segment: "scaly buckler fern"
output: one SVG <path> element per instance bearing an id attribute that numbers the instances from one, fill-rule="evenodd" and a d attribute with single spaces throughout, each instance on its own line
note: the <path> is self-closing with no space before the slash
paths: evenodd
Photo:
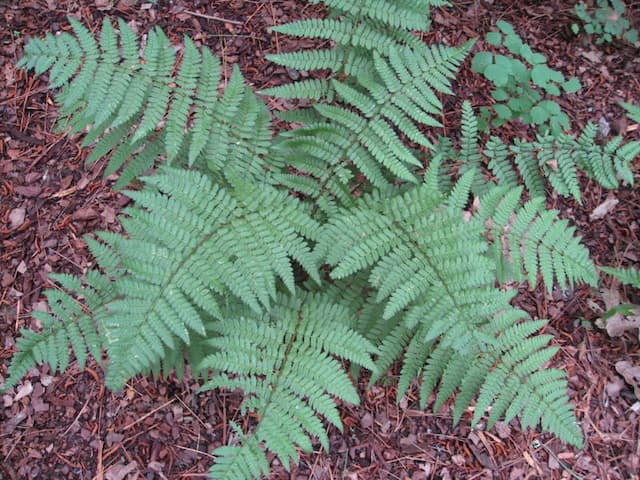
<path id="1" fill-rule="evenodd" d="M 592 126 L 576 139 L 568 135 L 506 145 L 495 136 L 481 147 L 473 108 L 464 103 L 460 151 L 445 139 L 433 145 L 426 130 L 438 128 L 443 94 L 451 94 L 450 82 L 471 47 L 425 46 L 411 31 L 428 28 L 427 8 L 441 1 L 330 0 L 328 19 L 309 19 L 275 28 L 282 33 L 334 41 L 332 48 L 279 54 L 272 59 L 291 68 L 329 70 L 324 77 L 268 90 L 270 94 L 315 100 L 309 108 L 293 109 L 282 117 L 302 125 L 272 137 L 269 113 L 235 69 L 222 93 L 218 93 L 220 62 L 205 48 L 199 49 L 186 38 L 179 62 L 164 33 L 153 29 L 141 54 L 133 32 L 120 20 L 116 29 L 106 20 L 97 43 L 83 26 L 72 20 L 74 32 L 28 42 L 21 66 L 47 72 L 72 133 L 88 128 L 85 144 L 96 142 L 90 161 L 111 153 L 108 172 L 124 167 L 117 186 L 123 186 L 161 158 L 166 163 L 143 179 L 139 190 L 126 191 L 135 204 L 119 216 L 127 235 L 103 233 L 87 241 L 100 269 L 76 276 L 54 276 L 61 289 L 47 291 L 51 312 L 35 314 L 42 323 L 42 332 L 22 331 L 4 388 L 12 388 L 37 362 L 62 370 L 71 362 L 69 346 L 81 366 L 90 355 L 100 361 L 104 351 L 107 386 L 118 389 L 135 374 L 183 369 L 184 359 L 208 389 L 240 389 L 246 394 L 242 410 L 258 419 L 250 432 L 236 426 L 232 444 L 216 449 L 212 478 L 237 480 L 268 475 L 270 457 L 276 455 L 287 469 L 301 451 L 328 444 L 322 421 L 341 427 L 334 399 L 358 403 L 357 395 L 338 357 L 372 372 L 372 383 L 402 357 L 398 396 L 406 394 L 414 378 L 422 377 L 420 400 L 423 408 L 436 390 L 436 409 L 454 395 L 454 420 L 459 421 L 475 399 L 474 424 L 490 409 L 489 423 L 520 414 L 522 426 L 538 425 L 577 447 L 584 442 L 570 405 L 564 372 L 544 367 L 557 350 L 549 335 L 538 334 L 544 323 L 513 307 L 506 281 L 528 281 L 532 289 L 540 282 L 549 290 L 581 282 L 596 284 L 596 271 L 573 228 L 544 206 L 545 178 L 560 193 L 580 197 L 575 174 L 580 168 L 607 187 L 616 188 L 620 177 L 630 183 L 629 163 L 638 152 L 638 143 L 597 145 Z M 525 203 L 519 176 L 530 194 Z M 472 193 L 478 199 L 467 209 Z"/>

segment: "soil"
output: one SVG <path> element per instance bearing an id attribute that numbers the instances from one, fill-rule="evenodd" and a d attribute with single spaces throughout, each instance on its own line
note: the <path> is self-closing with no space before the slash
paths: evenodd
<path id="1" fill-rule="evenodd" d="M 255 90 L 288 82 L 297 74 L 267 62 L 265 54 L 298 49 L 301 41 L 268 32 L 272 25 L 323 13 L 321 6 L 293 0 L 251 1 L 247 0 L 189 1 L 34 0 L 19 2 L 0 1 L 0 233 L 0 376 L 4 375 L 21 328 L 38 328 L 31 311 L 47 309 L 43 291 L 54 286 L 47 277 L 52 271 L 80 274 L 93 266 L 84 237 L 97 230 L 121 231 L 116 216 L 129 200 L 112 189 L 115 177 L 103 178 L 104 161 L 85 165 L 89 151 L 80 147 L 81 137 L 61 135 L 55 131 L 56 106 L 45 79 L 15 68 L 27 38 L 68 28 L 68 14 L 98 32 L 103 15 L 121 16 L 142 34 L 159 25 L 177 45 L 185 34 L 223 58 L 227 73 L 236 62 Z M 381 385 L 367 390 L 361 381 L 361 406 L 341 405 L 344 432 L 331 431 L 331 451 L 302 456 L 300 465 L 288 473 L 274 461 L 272 479 L 561 479 L 638 479 L 640 470 L 640 402 L 613 366 L 621 359 L 640 364 L 639 337 L 631 332 L 613 339 L 594 324 L 603 305 L 603 293 L 581 286 L 572 291 L 547 293 L 522 289 L 516 303 L 534 316 L 550 319 L 547 329 L 561 348 L 552 365 L 568 371 L 571 394 L 587 445 L 579 451 L 539 431 L 521 429 L 517 420 L 486 430 L 469 428 L 470 415 L 453 427 L 449 402 L 438 412 L 419 410 L 416 389 L 395 403 L 397 370 L 390 372 Z M 105 390 L 100 366 L 92 363 L 82 371 L 74 364 L 63 374 L 54 375 L 46 366 L 31 370 L 19 387 L 2 396 L 0 407 L 0 479 L 171 479 L 204 478 L 213 458 L 209 452 L 228 441 L 231 421 L 243 422 L 237 393 L 197 394 L 197 383 L 192 380 L 134 378 L 121 393 Z M 599 46 L 585 35 L 572 34 L 572 2 L 557 0 L 527 2 L 460 0 L 451 8 L 435 9 L 433 29 L 424 39 L 454 45 L 485 34 L 497 20 L 508 20 L 534 50 L 546 54 L 552 67 L 580 79 L 583 89 L 560 100 L 576 131 L 589 122 L 610 126 L 610 135 L 621 133 L 638 140 L 640 126 L 624 118 L 619 101 L 640 102 L 640 59 L 637 47 L 619 42 Z M 574 224 L 598 265 L 638 266 L 640 255 L 640 196 L 637 188 L 626 186 L 611 193 L 583 178 L 583 203 L 550 195 L 549 205 Z M 455 84 L 456 96 L 445 99 L 445 134 L 457 131 L 462 99 L 481 105 L 489 103 L 487 82 L 471 71 L 467 60 Z M 612 211 L 600 219 L 590 221 L 590 214 L 607 199 L 619 200 Z M 640 1 L 626 1 L 629 21 L 640 30 Z M 601 287 L 636 300 L 634 293 L 605 278 Z M 505 137 L 524 137 L 532 133 L 517 123 L 504 129 Z M 272 112 L 288 108 L 285 102 L 265 98 Z M 473 51 L 488 47 L 478 40 Z M 633 171 L 640 178 L 638 158 Z"/>

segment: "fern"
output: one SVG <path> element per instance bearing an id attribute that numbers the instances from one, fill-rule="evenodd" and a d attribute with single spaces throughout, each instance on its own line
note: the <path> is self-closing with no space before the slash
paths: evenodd
<path id="1" fill-rule="evenodd" d="M 403 132 L 412 141 L 425 148 L 432 148 L 432 144 L 420 130 L 421 126 L 439 126 L 436 116 L 440 114 L 441 104 L 434 91 L 450 93 L 448 82 L 470 47 L 470 43 L 460 48 L 442 47 L 416 50 L 389 48 L 389 58 L 373 53 L 373 74 L 357 77 L 357 86 L 335 80 L 331 83 L 342 105 L 317 104 L 314 108 L 318 118 L 305 126 L 283 135 L 279 147 L 287 157 L 295 160 L 292 164 L 295 170 L 314 180 L 300 184 L 299 174 L 279 176 L 278 181 L 289 188 L 309 196 L 324 210 L 334 203 L 347 205 L 351 202 L 348 192 L 357 173 L 362 173 L 374 187 L 385 188 L 396 179 L 417 183 L 416 173 L 423 165 L 416 152 L 407 146 L 397 131 Z"/>
<path id="2" fill-rule="evenodd" d="M 442 114 L 442 96 L 452 94 L 451 82 L 474 41 L 458 47 L 426 45 L 411 31 L 428 29 L 427 7 L 445 4 L 439 1 L 328 0 L 329 16 L 275 27 L 279 33 L 331 41 L 330 47 L 281 54 L 271 58 L 290 68 L 327 71 L 323 75 L 263 92 L 289 98 L 311 98 L 310 108 L 296 108 L 280 116 L 299 126 L 273 136 L 268 109 L 247 87 L 237 66 L 219 93 L 221 63 L 212 53 L 186 38 L 178 60 L 165 34 L 152 29 L 142 54 L 134 33 L 120 20 L 117 31 L 107 19 L 97 40 L 74 20 L 73 33 L 28 42 L 21 66 L 48 73 L 70 132 L 87 131 L 83 144 L 94 146 L 90 162 L 111 155 L 106 173 L 120 172 L 119 189 L 161 160 L 166 163 L 128 194 L 135 204 L 119 216 L 126 234 L 101 233 L 87 241 L 99 267 L 82 278 L 57 277 L 64 291 L 48 291 L 51 314 L 40 314 L 42 333 L 23 331 L 4 388 L 11 388 L 36 363 L 44 362 L 61 371 L 71 362 L 69 345 L 79 363 L 106 353 L 106 384 L 117 389 L 135 374 L 185 370 L 185 362 L 208 389 L 240 389 L 245 393 L 242 411 L 257 420 L 247 432 L 234 425 L 231 443 L 216 450 L 212 478 L 253 478 L 269 475 L 269 459 L 274 455 L 286 467 L 317 445 L 329 447 L 324 422 L 341 427 L 335 399 L 358 403 L 355 390 L 339 358 L 370 371 L 373 383 L 398 359 L 403 359 L 397 394 L 402 397 L 416 378 L 421 378 L 420 401 L 424 408 L 434 391 L 436 410 L 453 396 L 456 423 L 475 400 L 474 424 L 489 410 L 489 424 L 519 415 L 524 426 L 539 425 L 578 447 L 583 441 L 568 400 L 565 374 L 545 366 L 557 350 L 540 331 L 544 324 L 512 306 L 515 289 L 503 288 L 508 281 L 542 283 L 545 288 L 596 282 L 595 269 L 573 228 L 545 205 L 545 188 L 580 198 L 578 176 L 581 171 L 610 189 L 633 180 L 630 165 L 640 145 L 616 138 L 600 146 L 590 125 L 577 138 L 567 135 L 504 144 L 497 136 L 481 140 L 471 104 L 464 102 L 457 147 L 450 138 L 432 142 Z"/>
<path id="3" fill-rule="evenodd" d="M 462 163 L 461 173 L 473 168 L 484 172 L 482 154 L 488 158 L 487 167 L 499 185 L 515 188 L 518 184 L 518 173 L 532 197 L 545 197 L 545 178 L 557 194 L 581 200 L 580 186 L 578 180 L 578 172 L 582 171 L 605 188 L 615 189 L 619 187 L 621 180 L 633 186 L 634 180 L 630 162 L 640 154 L 640 142 L 634 141 L 623 144 L 621 137 L 615 137 L 602 146 L 596 142 L 597 127 L 589 123 L 577 138 L 568 134 L 538 135 L 535 141 L 529 142 L 516 140 L 508 148 L 496 137 L 491 137 L 484 147 L 480 147 L 477 129 L 477 120 L 468 102 L 463 102 L 460 147 L 456 152 L 449 152 L 449 158 L 456 159 Z M 476 194 L 486 193 L 490 186 L 481 176 L 477 176 L 473 189 Z"/>
<path id="4" fill-rule="evenodd" d="M 226 312 L 224 321 L 216 322 L 214 329 L 218 335 L 208 342 L 217 352 L 206 357 L 200 367 L 218 372 L 201 390 L 217 388 L 241 388 L 245 393 L 242 412 L 255 412 L 260 420 L 251 438 L 241 437 L 240 446 L 223 447 L 213 452 L 219 459 L 211 471 L 212 478 L 252 478 L 258 473 L 267 474 L 267 459 L 259 445 L 276 454 L 287 470 L 291 460 L 297 461 L 297 447 L 306 452 L 313 450 L 310 436 L 318 439 L 323 448 L 329 449 L 329 440 L 318 416 L 325 418 L 336 427 L 342 428 L 340 416 L 332 397 L 359 404 L 358 395 L 348 377 L 332 355 L 336 355 L 371 369 L 375 368 L 370 357 L 375 347 L 345 325 L 352 312 L 323 295 L 308 295 L 296 299 L 280 297 L 269 312 L 261 316 L 245 309 Z"/>
<path id="5" fill-rule="evenodd" d="M 586 248 L 580 244 L 579 238 L 574 236 L 575 227 L 568 227 L 567 220 L 557 220 L 558 211 L 546 210 L 543 198 L 537 197 L 519 207 L 522 188 L 494 188 L 480 199 L 480 208 L 473 220 L 483 225 L 490 224 L 490 233 L 493 241 L 496 264 L 501 266 L 503 257 L 513 268 L 509 268 L 514 280 L 521 281 L 525 274 L 532 288 L 536 285 L 539 274 L 550 293 L 555 284 L 572 287 L 578 282 L 597 285 L 597 273 Z"/>
<path id="6" fill-rule="evenodd" d="M 7 385 L 12 385 L 19 381 L 35 364 L 48 363 L 53 371 L 64 371 L 70 363 L 69 344 L 73 349 L 76 361 L 83 369 L 89 355 L 100 362 L 102 355 L 101 349 L 105 339 L 101 335 L 100 324 L 103 312 L 101 307 L 115 295 L 108 281 L 94 271 L 87 274 L 87 286 L 83 287 L 76 277 L 60 274 L 51 276 L 66 290 L 73 292 L 83 292 L 84 305 L 63 290 L 47 290 L 45 293 L 51 313 L 34 311 L 33 316 L 42 324 L 42 330 L 38 333 L 22 328 L 17 351 L 13 358 L 8 372 Z"/>
<path id="7" fill-rule="evenodd" d="M 307 19 L 273 27 L 272 31 L 292 36 L 331 41 L 336 47 L 329 49 L 315 49 L 268 55 L 270 61 L 291 68 L 301 70 L 330 70 L 330 78 L 338 78 L 343 75 L 356 77 L 371 73 L 375 68 L 372 53 L 387 56 L 391 50 L 409 48 L 419 50 L 425 47 L 410 32 L 417 30 L 425 31 L 429 29 L 429 7 L 434 6 L 443 6 L 449 2 L 438 0 L 423 0 L 411 2 L 386 0 L 332 0 L 324 3 L 330 8 L 332 15 L 326 19 Z M 331 83 L 314 80 L 304 80 L 295 83 L 266 90 L 262 93 L 287 98 L 333 99 L 334 91 Z M 312 3 L 322 3 L 318 0 L 312 0 Z"/>
<path id="8" fill-rule="evenodd" d="M 640 106 L 625 102 L 622 102 L 621 105 L 626 111 L 628 116 L 634 121 L 636 122 L 640 122 Z"/>
<path id="9" fill-rule="evenodd" d="M 175 162 L 184 147 L 188 144 L 188 165 L 207 164 L 222 171 L 220 158 L 224 158 L 225 145 L 242 145 L 254 158 L 244 158 L 240 168 L 237 153 L 231 161 L 230 169 L 241 169 L 251 164 L 255 175 L 260 168 L 266 139 L 270 137 L 268 114 L 263 106 L 258 107 L 236 68 L 226 93 L 217 101 L 220 78 L 220 62 L 207 48 L 198 49 L 189 38 L 185 38 L 182 57 L 177 66 L 173 47 L 161 29 L 151 29 L 142 54 L 135 34 L 123 20 L 118 21 L 119 38 L 110 20 L 104 19 L 98 44 L 88 30 L 74 19 L 69 18 L 75 36 L 65 32 L 54 38 L 50 33 L 44 41 L 32 38 L 25 48 L 25 54 L 18 65 L 41 73 L 50 70 L 50 88 L 62 88 L 56 99 L 62 106 L 61 125 L 74 133 L 89 129 L 82 146 L 94 145 L 94 150 L 87 162 L 92 162 L 110 153 L 111 157 L 105 173 L 109 175 L 124 167 L 115 188 L 121 189 L 153 165 L 159 156 L 165 156 L 169 163 Z"/>
<path id="10" fill-rule="evenodd" d="M 617 278 L 621 283 L 629 285 L 635 288 L 640 288 L 640 270 L 632 268 L 623 268 L 603 267 L 599 267 L 602 271 Z"/>
<path id="11" fill-rule="evenodd" d="M 198 310 L 221 319 L 221 301 L 232 294 L 259 313 L 276 297 L 277 278 L 290 290 L 294 291 L 294 274 L 288 257 L 294 258 L 313 278 L 318 279 L 315 260 L 306 244 L 304 235 L 314 238 L 317 226 L 294 201 L 282 193 L 240 184 L 235 192 L 228 192 L 212 184 L 206 176 L 192 172 L 168 169 L 145 180 L 150 187 L 141 192 L 128 192 L 139 207 L 127 211 L 129 218 L 121 220 L 132 238 L 102 234 L 106 246 L 114 251 L 126 273 L 115 284 L 119 297 L 108 305 L 112 315 L 105 320 L 105 335 L 111 340 L 107 347 L 112 358 L 106 380 L 114 387 L 120 386 L 124 380 L 141 371 L 146 371 L 162 358 L 165 346 L 174 351 L 177 341 L 189 345 L 191 334 L 204 335 L 206 330 Z M 209 199 L 207 204 L 200 203 L 202 198 Z M 133 333 L 127 331 L 134 324 Z M 257 237 L 261 244 L 254 244 Z"/>

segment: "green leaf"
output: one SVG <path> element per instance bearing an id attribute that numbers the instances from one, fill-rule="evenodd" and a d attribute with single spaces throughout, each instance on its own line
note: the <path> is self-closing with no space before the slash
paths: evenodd
<path id="1" fill-rule="evenodd" d="M 544 88 L 550 87 L 550 82 L 555 82 L 560 83 L 564 82 L 564 78 L 562 74 L 550 68 L 544 64 L 539 64 L 534 66 L 531 72 L 531 78 L 534 83 L 538 86 Z"/>
<path id="2" fill-rule="evenodd" d="M 494 104 L 494 109 L 499 118 L 504 119 L 509 119 L 512 117 L 512 113 L 510 109 L 506 105 L 502 104 L 496 104 L 495 106 Z"/>
<path id="3" fill-rule="evenodd" d="M 509 72 L 507 72 L 502 68 L 496 64 L 492 64 L 487 67 L 484 72 L 485 77 L 490 80 L 498 87 L 507 85 L 509 81 Z"/>
<path id="4" fill-rule="evenodd" d="M 549 112 L 541 106 L 537 104 L 531 111 L 531 117 L 532 121 L 536 124 L 542 124 L 546 122 L 549 118 Z"/>
<path id="5" fill-rule="evenodd" d="M 520 51 L 520 55 L 528 62 L 533 65 L 542 64 L 546 63 L 547 60 L 545 56 L 539 53 L 534 53 L 530 46 L 524 43 Z"/>
<path id="6" fill-rule="evenodd" d="M 497 89 L 492 92 L 492 97 L 497 101 L 506 101 L 509 97 L 509 95 L 505 90 L 501 89 Z"/>
<path id="7" fill-rule="evenodd" d="M 483 73 L 487 67 L 493 63 L 493 54 L 489 52 L 483 51 L 478 53 L 473 57 L 472 64 L 472 70 L 479 73 Z"/>
<path id="8" fill-rule="evenodd" d="M 507 22 L 502 20 L 498 20 L 495 25 L 506 35 L 510 35 L 512 36 L 517 35 L 511 24 Z"/>
<path id="9" fill-rule="evenodd" d="M 493 46 L 498 46 L 501 44 L 502 40 L 502 35 L 498 32 L 488 32 L 486 36 L 486 42 Z"/>
<path id="10" fill-rule="evenodd" d="M 507 35 L 504 41 L 504 46 L 514 55 L 518 55 L 521 50 L 523 43 L 519 36 L 515 35 Z"/>
<path id="11" fill-rule="evenodd" d="M 579 81 L 576 77 L 571 77 L 569 80 L 564 83 L 563 87 L 566 93 L 576 93 L 581 87 L 581 85 Z"/>
<path id="12" fill-rule="evenodd" d="M 517 81 L 524 85 L 527 85 L 527 88 L 530 80 L 530 72 L 526 65 L 517 59 L 513 59 L 511 63 L 511 69 L 514 76 Z"/>

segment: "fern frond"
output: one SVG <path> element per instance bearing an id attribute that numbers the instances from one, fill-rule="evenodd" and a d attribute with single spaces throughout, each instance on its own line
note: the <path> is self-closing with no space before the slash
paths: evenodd
<path id="1" fill-rule="evenodd" d="M 486 354 L 492 362 L 498 362 L 496 367 L 484 373 L 473 419 L 474 424 L 478 422 L 488 407 L 492 407 L 488 424 L 489 428 L 502 416 L 507 423 L 519 413 L 523 427 L 534 426 L 541 422 L 543 429 L 552 432 L 562 440 L 581 448 L 583 441 L 583 437 L 566 394 L 567 388 L 566 373 L 556 369 L 540 370 L 556 352 L 558 348 L 546 346 L 552 337 L 548 335 L 529 336 L 543 325 L 545 321 L 530 321 L 522 323 L 516 323 L 504 330 L 498 341 Z"/>
<path id="2" fill-rule="evenodd" d="M 166 139 L 167 161 L 170 162 L 177 156 L 183 143 L 187 126 L 189 114 L 189 110 L 193 103 L 192 99 L 201 73 L 201 56 L 194 44 L 187 36 L 184 40 L 184 53 L 176 81 L 177 85 L 172 95 L 172 103 L 167 117 L 166 126 Z"/>
<path id="3" fill-rule="evenodd" d="M 627 114 L 633 121 L 638 122 L 640 123 L 640 106 L 633 104 L 625 102 L 621 102 L 620 105 L 626 110 Z"/>
<path id="4" fill-rule="evenodd" d="M 474 178 L 474 193 L 479 194 L 484 190 L 485 183 L 482 176 L 482 158 L 480 152 L 478 138 L 478 127 L 477 120 L 470 102 L 465 100 L 462 105 L 462 117 L 461 128 L 460 149 L 458 161 L 461 163 L 460 168 L 460 174 L 462 175 L 471 170 L 475 170 L 477 173 Z"/>
<path id="5" fill-rule="evenodd" d="M 113 290 L 110 286 L 108 279 L 95 272 L 88 272 L 85 286 L 76 277 L 62 274 L 51 275 L 64 289 L 44 291 L 51 313 L 34 310 L 33 315 L 42 325 L 42 329 L 39 333 L 26 329 L 22 329 L 16 345 L 17 351 L 14 355 L 8 370 L 8 377 L 3 388 L 5 392 L 13 386 L 32 368 L 38 364 L 49 364 L 52 372 L 65 371 L 70 361 L 70 345 L 80 368 L 84 368 L 89 355 L 100 363 L 102 362 L 102 348 L 104 341 L 101 319 L 105 304 L 113 299 Z M 84 304 L 79 301 L 75 296 L 82 296 Z M 92 315 L 89 308 L 97 315 Z"/>
<path id="6" fill-rule="evenodd" d="M 364 199 L 354 208 L 342 211 L 322 229 L 316 251 L 332 268 L 332 278 L 341 278 L 363 269 L 371 267 L 370 283 L 377 291 L 376 301 L 386 303 L 382 318 L 388 319 L 406 309 L 404 320 L 410 329 L 417 324 L 429 325 L 425 337 L 436 338 L 442 335 L 445 342 L 463 351 L 470 344 L 479 344 L 487 339 L 476 338 L 472 324 L 485 322 L 488 316 L 507 305 L 509 298 L 493 291 L 493 267 L 484 254 L 487 245 L 482 239 L 482 225 L 463 222 L 458 209 L 460 193 L 455 190 L 448 199 L 423 185 L 400 195 L 392 196 L 386 199 Z M 467 191 L 472 177 L 468 176 L 466 182 L 458 184 L 461 192 Z M 447 208 L 447 200 L 452 202 Z"/>
<path id="7" fill-rule="evenodd" d="M 256 177 L 273 167 L 266 164 L 268 146 L 271 136 L 269 114 L 245 84 L 237 67 L 224 94 L 219 97 L 220 63 L 205 47 L 198 50 L 191 40 L 185 38 L 182 59 L 176 68 L 174 49 L 165 34 L 157 28 L 149 32 L 144 52 L 139 54 L 137 37 L 124 21 L 118 22 L 119 38 L 110 21 L 104 19 L 99 45 L 87 29 L 75 20 L 71 20 L 76 37 L 67 34 L 42 40 L 32 39 L 27 45 L 20 66 L 37 69 L 37 74 L 49 69 L 52 87 L 63 87 L 56 99 L 63 104 L 62 116 L 72 133 L 89 129 L 82 146 L 88 146 L 97 141 L 89 162 L 111 153 L 111 158 L 106 170 L 107 175 L 125 167 L 116 188 L 122 188 L 154 164 L 157 158 L 164 155 L 169 163 L 179 162 L 219 172 L 223 170 L 242 171 Z"/>
<path id="8" fill-rule="evenodd" d="M 518 179 L 514 168 L 508 159 L 509 153 L 506 145 L 497 137 L 491 137 L 485 146 L 484 153 L 489 158 L 488 167 L 492 174 L 496 177 L 498 185 L 508 187 L 512 189 L 518 187 Z"/>
<path id="9" fill-rule="evenodd" d="M 532 288 L 537 284 L 538 274 L 541 274 L 544 285 L 550 293 L 556 279 L 563 286 L 567 284 L 572 286 L 577 282 L 585 282 L 594 286 L 597 281 L 597 275 L 587 249 L 580 242 L 578 237 L 574 237 L 575 227 L 568 227 L 568 221 L 557 219 L 558 211 L 546 210 L 543 198 L 535 198 L 527 202 L 523 207 L 519 206 L 522 189 L 510 189 L 505 186 L 493 189 L 480 199 L 480 208 L 474 220 L 484 225 L 490 218 L 491 224 L 491 234 L 497 247 L 494 251 L 497 256 L 496 261 L 501 257 L 506 258 L 513 267 L 516 281 L 522 279 L 524 271 Z"/>
<path id="10" fill-rule="evenodd" d="M 603 267 L 599 267 L 602 271 L 618 279 L 621 283 L 629 285 L 635 288 L 640 288 L 640 270 L 632 268 L 623 268 Z"/>
<path id="11" fill-rule="evenodd" d="M 138 206 L 125 212 L 129 216 L 121 220 L 130 238 L 102 233 L 101 237 L 108 250 L 112 250 L 126 274 L 117 276 L 114 285 L 119 297 L 108 305 L 111 315 L 104 320 L 111 362 L 107 371 L 107 383 L 117 386 L 136 372 L 149 370 L 163 356 L 165 348 L 173 350 L 180 344 L 190 344 L 192 334 L 204 336 L 205 330 L 200 311 L 219 318 L 221 297 L 236 296 L 257 311 L 267 308 L 276 295 L 278 279 L 290 290 L 294 290 L 294 277 L 290 258 L 299 263 L 314 279 L 318 280 L 316 262 L 305 240 L 315 238 L 317 227 L 297 202 L 285 193 L 258 186 L 249 187 L 240 182 L 234 191 L 228 192 L 214 185 L 203 174 L 172 169 L 167 169 L 145 180 L 147 187 L 143 191 L 128 192 Z"/>
<path id="12" fill-rule="evenodd" d="M 359 170 L 374 187 L 385 188 L 390 184 L 390 179 L 397 178 L 410 182 L 417 182 L 415 173 L 423 163 L 397 132 L 402 130 L 413 141 L 427 148 L 434 147 L 419 129 L 421 125 L 437 126 L 441 107 L 436 91 L 450 93 L 448 83 L 470 45 L 459 48 L 434 47 L 417 51 L 389 48 L 389 58 L 373 53 L 373 75 L 358 76 L 356 85 L 334 80 L 330 83 L 338 98 L 345 106 L 318 104 L 313 107 L 322 120 L 282 136 L 279 149 L 291 149 L 288 157 L 296 159 L 292 167 L 318 180 L 316 189 L 306 187 L 304 193 L 319 201 L 327 195 L 339 199 L 350 181 Z M 295 190 L 285 177 L 283 183 Z"/>
<path id="13" fill-rule="evenodd" d="M 337 355 L 369 368 L 375 368 L 370 357 L 375 348 L 356 332 L 347 327 L 352 312 L 330 300 L 327 296 L 306 294 L 296 298 L 280 296 L 267 314 L 257 315 L 245 309 L 226 312 L 224 321 L 215 323 L 217 335 L 208 342 L 217 352 L 205 358 L 201 367 L 218 372 L 202 389 L 225 388 L 232 389 L 241 388 L 245 395 L 243 410 L 257 413 L 260 420 L 251 437 L 241 439 L 241 447 L 224 447 L 215 451 L 219 464 L 212 469 L 213 478 L 229 478 L 230 472 L 235 472 L 233 478 L 251 478 L 258 471 L 265 474 L 264 452 L 259 454 L 261 445 L 277 455 L 287 470 L 291 460 L 297 460 L 297 447 L 306 452 L 312 449 L 311 437 L 317 438 L 326 450 L 330 446 L 320 417 L 341 429 L 342 425 L 333 397 L 357 404 L 359 399 L 354 387 L 339 363 L 333 357 Z"/>

